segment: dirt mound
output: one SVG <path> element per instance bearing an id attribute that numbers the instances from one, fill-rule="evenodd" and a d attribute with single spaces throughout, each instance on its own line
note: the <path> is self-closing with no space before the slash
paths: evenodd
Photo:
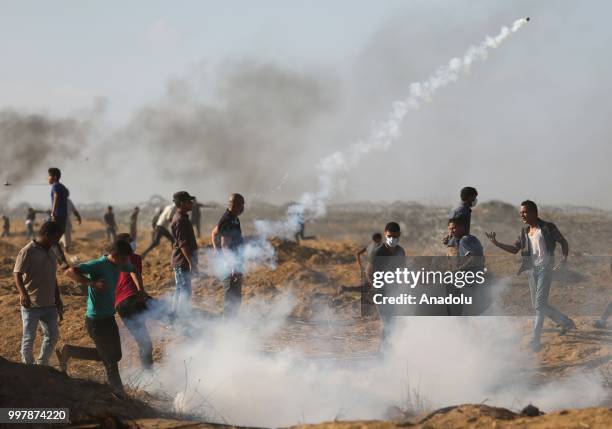
<path id="1" fill-rule="evenodd" d="M 92 381 L 72 378 L 52 368 L 35 365 L 27 365 L 9 361 L 0 357 L 0 402 L 3 407 L 46 407 L 69 408 L 72 422 L 99 421 L 112 416 L 128 419 L 151 417 L 159 417 L 160 413 L 141 401 L 131 398 L 118 398 L 107 385 L 100 384 Z"/>

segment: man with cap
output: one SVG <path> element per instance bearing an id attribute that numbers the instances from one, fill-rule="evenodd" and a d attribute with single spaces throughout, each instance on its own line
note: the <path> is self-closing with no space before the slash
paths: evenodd
<path id="1" fill-rule="evenodd" d="M 239 216 L 243 213 L 245 202 L 244 198 L 241 194 L 235 193 L 230 195 L 228 207 L 211 234 L 212 241 L 215 252 L 224 252 L 234 253 L 238 251 L 243 242 Z M 230 318 L 236 316 L 240 308 L 242 297 L 241 287 L 242 283 L 242 275 L 240 266 L 234 265 L 229 274 L 224 280 L 224 287 L 225 291 L 224 302 L 224 317 Z"/>
<path id="2" fill-rule="evenodd" d="M 192 209 L 195 198 L 185 191 L 178 191 L 173 196 L 173 201 L 176 207 L 176 212 L 171 223 L 171 230 L 174 240 L 172 251 L 171 265 L 175 275 L 176 290 L 174 296 L 173 309 L 175 316 L 180 316 L 183 311 L 188 308 L 192 290 L 192 276 L 197 270 L 197 252 L 198 248 L 194 231 L 193 226 L 189 218 L 189 213 Z"/>

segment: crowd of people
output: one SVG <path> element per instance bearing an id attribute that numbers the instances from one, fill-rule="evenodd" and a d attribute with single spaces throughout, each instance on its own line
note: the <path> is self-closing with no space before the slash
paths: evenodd
<path id="1" fill-rule="evenodd" d="M 196 237 L 200 235 L 200 208 L 208 207 L 197 202 L 195 197 L 184 191 L 176 192 L 170 205 L 156 210 L 152 225 L 151 243 L 140 256 L 136 253 L 137 227 L 139 208 L 135 207 L 130 217 L 129 233 L 119 233 L 112 206 L 108 206 L 104 219 L 110 250 L 98 258 L 72 266 L 68 264 L 60 242 L 64 240 L 64 248 L 70 248 L 70 215 L 81 221 L 81 216 L 69 199 L 69 190 L 60 182 L 61 172 L 56 168 L 49 168 L 48 179 L 51 189 L 51 206 L 48 220 L 43 223 L 36 236 L 21 249 L 16 259 L 14 270 L 14 281 L 19 294 L 23 324 L 21 354 L 24 363 L 48 365 L 59 337 L 58 321 L 63 316 L 63 305 L 57 279 L 58 265 L 72 281 L 87 287 L 86 329 L 96 347 L 85 347 L 67 344 L 55 351 L 61 367 L 65 371 L 70 359 L 89 359 L 103 362 L 109 384 L 118 392 L 123 391 L 118 365 L 122 355 L 119 331 L 115 318 L 117 312 L 138 346 L 142 367 L 149 370 L 153 364 L 153 345 L 145 321 L 147 312 L 159 304 L 146 293 L 143 278 L 143 260 L 165 237 L 172 245 L 170 263 L 174 274 L 175 288 L 171 308 L 165 313 L 171 325 L 188 313 L 191 305 L 192 281 L 198 273 L 198 245 Z M 518 273 L 527 272 L 535 318 L 531 344 L 534 350 L 539 350 L 543 320 L 548 317 L 560 326 L 563 332 L 576 328 L 573 321 L 548 303 L 555 261 L 555 248 L 558 243 L 562 250 L 561 264 L 566 262 L 569 252 L 569 245 L 557 227 L 539 217 L 537 205 L 531 200 L 521 202 L 519 214 L 525 226 L 513 244 L 498 242 L 495 231 L 485 234 L 494 245 L 510 253 L 522 253 L 522 263 Z M 400 244 L 401 230 L 398 222 L 388 222 L 383 233 L 373 234 L 371 243 L 357 252 L 357 261 L 364 283 L 359 287 L 365 297 L 372 288 L 372 276 L 375 271 L 387 271 L 406 266 L 406 253 Z M 484 258 L 483 247 L 477 237 L 470 234 L 471 213 L 478 196 L 476 189 L 468 187 L 461 190 L 461 205 L 449 215 L 448 234 L 442 241 L 449 256 L 456 258 Z M 212 249 L 220 254 L 237 252 L 243 244 L 243 236 L 239 217 L 245 209 L 245 199 L 241 194 L 230 194 L 227 208 L 211 232 Z M 223 315 L 227 318 L 234 318 L 241 308 L 243 275 L 237 265 L 224 278 L 224 293 Z M 378 313 L 383 321 L 385 339 L 392 327 L 394 318 L 388 307 L 378 307 Z M 44 336 L 38 359 L 34 360 L 33 345 L 39 324 Z M 33 236 L 33 222 L 38 211 L 31 209 L 28 213 L 28 238 Z M 604 327 L 611 312 L 611 303 L 595 326 Z M 303 220 L 300 233 L 296 240 L 303 238 Z M 367 255 L 365 265 L 362 259 L 363 254 Z M 194 208 L 199 214 L 193 217 Z"/>

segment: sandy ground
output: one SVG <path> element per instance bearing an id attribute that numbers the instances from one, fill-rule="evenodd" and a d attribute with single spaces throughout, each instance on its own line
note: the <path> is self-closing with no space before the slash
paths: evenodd
<path id="1" fill-rule="evenodd" d="M 378 350 L 381 326 L 377 318 L 359 317 L 359 294 L 340 293 L 341 286 L 357 286 L 361 280 L 354 262 L 354 252 L 367 241 L 375 225 L 374 220 L 343 208 L 331 213 L 325 221 L 310 227 L 319 238 L 298 246 L 291 242 L 273 241 L 278 253 L 278 268 L 272 271 L 263 267 L 247 276 L 243 289 L 246 302 L 256 297 L 270 297 L 289 290 L 297 297 L 297 304 L 285 327 L 263 347 L 271 353 L 287 346 L 299 348 L 314 358 L 350 358 L 375 354 Z M 575 318 L 579 329 L 562 337 L 552 325 L 545 325 L 542 348 L 529 371 L 540 381 L 560 379 L 577 371 L 598 371 L 610 378 L 612 372 L 611 329 L 593 329 L 592 322 L 612 296 L 612 279 L 608 271 L 611 242 L 603 242 L 601 237 L 612 232 L 612 217 L 606 213 L 575 213 L 551 210 L 550 214 L 566 234 L 572 246 L 572 261 L 567 274 L 556 282 L 550 299 L 559 309 Z M 485 406 L 461 406 L 413 423 L 418 427 L 491 427 L 508 428 L 531 427 L 612 427 L 612 413 L 608 402 L 603 408 L 564 411 L 531 418 Z M 15 229 L 13 237 L 0 240 L 0 316 L 3 332 L 0 338 L 0 356 L 13 362 L 20 361 L 21 321 L 18 300 L 11 278 L 15 256 L 25 241 L 22 228 L 14 221 Z M 397 215 L 410 224 L 403 240 L 409 254 L 442 254 L 445 250 L 437 242 L 444 231 L 443 210 L 434 209 L 417 218 L 418 208 L 400 208 Z M 529 297 L 524 280 L 511 275 L 516 268 L 516 259 L 487 248 L 497 275 L 509 277 L 510 285 L 502 299 L 508 315 L 521 316 L 522 345 L 526 350 L 531 324 Z M 92 345 L 83 324 L 86 295 L 61 274 L 59 280 L 67 312 L 61 326 L 61 343 Z M 484 230 L 496 229 L 508 241 L 514 240 L 518 226 L 513 209 L 501 204 L 489 204 L 475 211 L 473 232 L 484 242 Z M 163 242 L 145 261 L 144 276 L 146 286 L 151 296 L 158 297 L 172 291 L 174 283 L 169 266 L 170 244 Z M 75 232 L 75 244 L 69 256 L 82 261 L 102 255 L 106 246 L 101 222 L 87 219 Z M 213 278 L 200 278 L 194 285 L 194 306 L 213 317 L 221 312 L 222 286 Z M 157 411 L 167 398 L 150 398 L 142 392 L 130 391 L 135 401 L 145 401 L 132 416 L 147 427 L 182 427 L 178 421 L 163 420 Z M 100 363 L 77 361 L 70 365 L 68 376 L 102 383 L 105 377 Z M 137 361 L 135 344 L 120 323 L 124 353 L 122 369 Z M 318 425 L 338 429 L 358 427 L 374 428 L 396 426 L 393 422 L 335 422 Z M 327 330 L 312 316 L 322 308 L 333 313 L 336 321 L 333 329 Z M 155 361 L 163 360 L 165 343 L 155 342 Z M 142 231 L 140 248 L 149 243 L 149 231 Z M 97 411 L 112 413 L 112 398 Z M 335 240 L 328 239 L 334 230 L 349 231 L 344 234 L 334 234 Z M 204 237 L 199 243 L 204 247 L 210 244 Z M 385 213 L 381 219 L 389 219 L 393 214 Z M 90 407 L 89 414 L 95 414 L 95 407 Z M 2 378 L 7 374 L 3 363 Z M 74 382 L 69 378 L 59 383 Z M 493 219 L 509 219 L 502 223 Z M 6 382 L 2 394 L 6 395 Z"/>

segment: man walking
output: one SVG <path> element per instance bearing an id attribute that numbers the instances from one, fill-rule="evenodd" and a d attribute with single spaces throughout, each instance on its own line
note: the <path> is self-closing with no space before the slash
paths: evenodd
<path id="1" fill-rule="evenodd" d="M 68 205 L 68 218 L 65 232 L 62 238 L 61 242 L 63 243 L 65 250 L 69 252 L 72 245 L 72 228 L 73 228 L 72 224 L 71 215 L 75 217 L 79 225 L 81 225 L 82 221 L 80 214 L 75 207 L 71 199 L 69 197 L 67 201 Z"/>
<path id="2" fill-rule="evenodd" d="M 60 168 L 52 167 L 48 169 L 48 182 L 51 186 L 51 220 L 57 223 L 60 227 L 63 235 L 66 230 L 68 219 L 68 204 L 69 190 L 60 182 L 61 176 Z M 64 266 L 69 265 L 63 251 L 59 243 L 55 244 L 54 248 L 61 263 Z"/>
<path id="3" fill-rule="evenodd" d="M 114 243 L 116 240 L 116 235 L 117 225 L 115 220 L 115 216 L 113 211 L 113 207 L 109 205 L 107 208 L 107 212 L 104 215 L 104 220 L 106 227 L 106 233 L 107 239 L 110 243 Z"/>
<path id="4" fill-rule="evenodd" d="M 537 204 L 530 200 L 526 200 L 521 203 L 519 214 L 525 226 L 514 244 L 505 244 L 497 241 L 495 231 L 486 234 L 493 244 L 503 250 L 515 254 L 521 251 L 522 261 L 518 274 L 527 270 L 532 303 L 536 311 L 533 334 L 531 345 L 532 349 L 537 352 L 541 349 L 540 338 L 545 316 L 547 316 L 562 327 L 562 333 L 575 328 L 575 324 L 571 319 L 549 304 L 548 299 L 552 280 L 554 265 L 554 254 L 557 242 L 561 245 L 563 257 L 559 265 L 565 264 L 569 253 L 569 244 L 558 229 L 555 224 L 539 219 Z"/>
<path id="5" fill-rule="evenodd" d="M 171 222 L 174 216 L 176 209 L 176 204 L 170 204 L 163 209 L 157 218 L 154 229 L 153 234 L 152 241 L 148 248 L 142 253 L 143 260 L 149 252 L 160 244 L 162 236 L 164 237 L 174 244 L 174 240 L 172 235 L 168 229 Z"/>
<path id="6" fill-rule="evenodd" d="M 58 354 L 63 369 L 70 358 L 77 358 L 97 360 L 102 360 L 106 371 L 107 380 L 110 386 L 118 392 L 124 392 L 118 367 L 118 363 L 122 357 L 120 338 L 118 329 L 115 319 L 115 292 L 119 277 L 121 272 L 133 272 L 134 268 L 129 261 L 129 257 L 133 253 L 130 244 L 123 240 L 118 240 L 113 244 L 109 254 L 68 269 L 65 274 L 79 284 L 88 286 L 88 295 L 86 315 L 86 326 L 88 333 L 95 345 L 96 351 L 91 349 L 67 345 Z"/>
<path id="7" fill-rule="evenodd" d="M 402 269 L 406 267 L 406 255 L 404 250 L 399 244 L 401 234 L 400 225 L 395 222 L 389 222 L 385 227 L 384 233 L 385 237 L 383 244 L 375 248 L 373 252 L 371 261 L 368 265 L 366 274 L 369 281 L 373 287 L 374 272 L 394 272 L 397 268 Z M 383 332 L 382 336 L 381 347 L 384 348 L 394 326 L 394 321 L 395 313 L 392 305 L 388 304 L 379 304 L 377 308 L 383 324 Z M 392 284 L 386 284 L 381 290 L 383 296 L 393 296 L 398 293 L 396 285 Z"/>
<path id="8" fill-rule="evenodd" d="M 193 227 L 188 215 L 192 209 L 195 198 L 185 191 L 181 191 L 173 194 L 173 200 L 176 206 L 176 212 L 171 224 L 171 228 L 174 239 L 171 262 L 175 275 L 176 288 L 174 296 L 173 309 L 175 315 L 179 317 L 190 308 L 190 301 L 192 289 L 192 275 L 197 272 L 197 244 Z"/>
<path id="9" fill-rule="evenodd" d="M 51 248 L 58 243 L 62 232 L 58 224 L 54 222 L 46 222 L 40 228 L 37 239 L 28 243 L 18 254 L 13 271 L 15 284 L 20 296 L 21 311 L 23 327 L 21 350 L 22 359 L 25 364 L 34 364 L 33 348 L 38 326 L 41 326 L 43 333 L 43 339 L 39 355 L 36 364 L 48 365 L 50 356 L 59 337 L 58 314 L 63 311 L 63 307 L 56 278 L 56 272 L 57 266 L 56 257 Z"/>
<path id="10" fill-rule="evenodd" d="M 239 216 L 243 213 L 245 204 L 244 198 L 241 194 L 235 193 L 230 195 L 228 207 L 211 234 L 212 241 L 215 252 L 219 252 L 231 254 L 239 251 L 243 241 Z M 242 274 L 240 266 L 234 265 L 229 274 L 224 280 L 224 287 L 225 291 L 224 302 L 224 317 L 229 318 L 235 317 L 239 310 L 242 299 Z M 228 256 L 233 259 L 229 254 Z"/>

